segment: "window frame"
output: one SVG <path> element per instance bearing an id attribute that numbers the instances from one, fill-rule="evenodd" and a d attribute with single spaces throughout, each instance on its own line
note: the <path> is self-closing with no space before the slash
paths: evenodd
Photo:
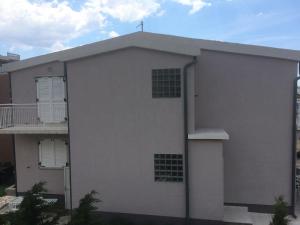
<path id="1" fill-rule="evenodd" d="M 163 69 L 152 69 L 151 80 L 152 78 L 152 98 L 156 99 L 159 98 L 181 98 L 181 92 L 182 88 L 181 87 L 182 83 L 181 68 L 165 68 Z"/>
<path id="2" fill-rule="evenodd" d="M 165 182 L 180 183 L 184 182 L 184 163 L 183 154 L 177 153 L 155 153 L 154 156 L 154 181 L 157 182 Z"/>

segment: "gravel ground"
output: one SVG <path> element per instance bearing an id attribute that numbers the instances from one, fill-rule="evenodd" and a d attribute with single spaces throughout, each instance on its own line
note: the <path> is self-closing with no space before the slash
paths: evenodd
<path id="1" fill-rule="evenodd" d="M 65 216 L 61 217 L 59 221 L 59 225 L 63 225 L 67 224 L 70 220 L 70 216 Z"/>
<path id="2" fill-rule="evenodd" d="M 0 197 L 0 210 L 4 208 L 5 208 L 5 205 L 6 207 L 8 203 L 16 198 L 17 197 L 11 196 L 3 196 L 5 197 Z"/>

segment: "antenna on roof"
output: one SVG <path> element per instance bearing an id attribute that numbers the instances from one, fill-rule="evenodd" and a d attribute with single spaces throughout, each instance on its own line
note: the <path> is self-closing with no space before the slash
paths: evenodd
<path id="1" fill-rule="evenodd" d="M 141 27 L 141 30 L 143 33 L 144 29 L 144 24 L 143 19 L 137 27 L 136 25 L 136 28 Z"/>

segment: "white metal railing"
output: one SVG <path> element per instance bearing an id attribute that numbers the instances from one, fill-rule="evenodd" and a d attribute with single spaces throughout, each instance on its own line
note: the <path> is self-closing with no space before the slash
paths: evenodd
<path id="1" fill-rule="evenodd" d="M 0 104 L 0 129 L 3 128 L 13 127 L 20 126 L 38 126 L 47 124 L 52 123 L 61 123 L 66 121 L 66 113 L 65 111 L 66 107 L 66 103 L 57 103 L 51 104 L 37 103 L 39 104 L 33 103 L 35 104 Z"/>

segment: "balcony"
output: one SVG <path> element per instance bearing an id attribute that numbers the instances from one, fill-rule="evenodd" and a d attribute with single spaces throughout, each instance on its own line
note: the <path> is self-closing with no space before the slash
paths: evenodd
<path id="1" fill-rule="evenodd" d="M 68 130 L 66 114 L 66 103 L 35 103 L 33 104 L 0 104 L 0 134 L 67 134 Z"/>

